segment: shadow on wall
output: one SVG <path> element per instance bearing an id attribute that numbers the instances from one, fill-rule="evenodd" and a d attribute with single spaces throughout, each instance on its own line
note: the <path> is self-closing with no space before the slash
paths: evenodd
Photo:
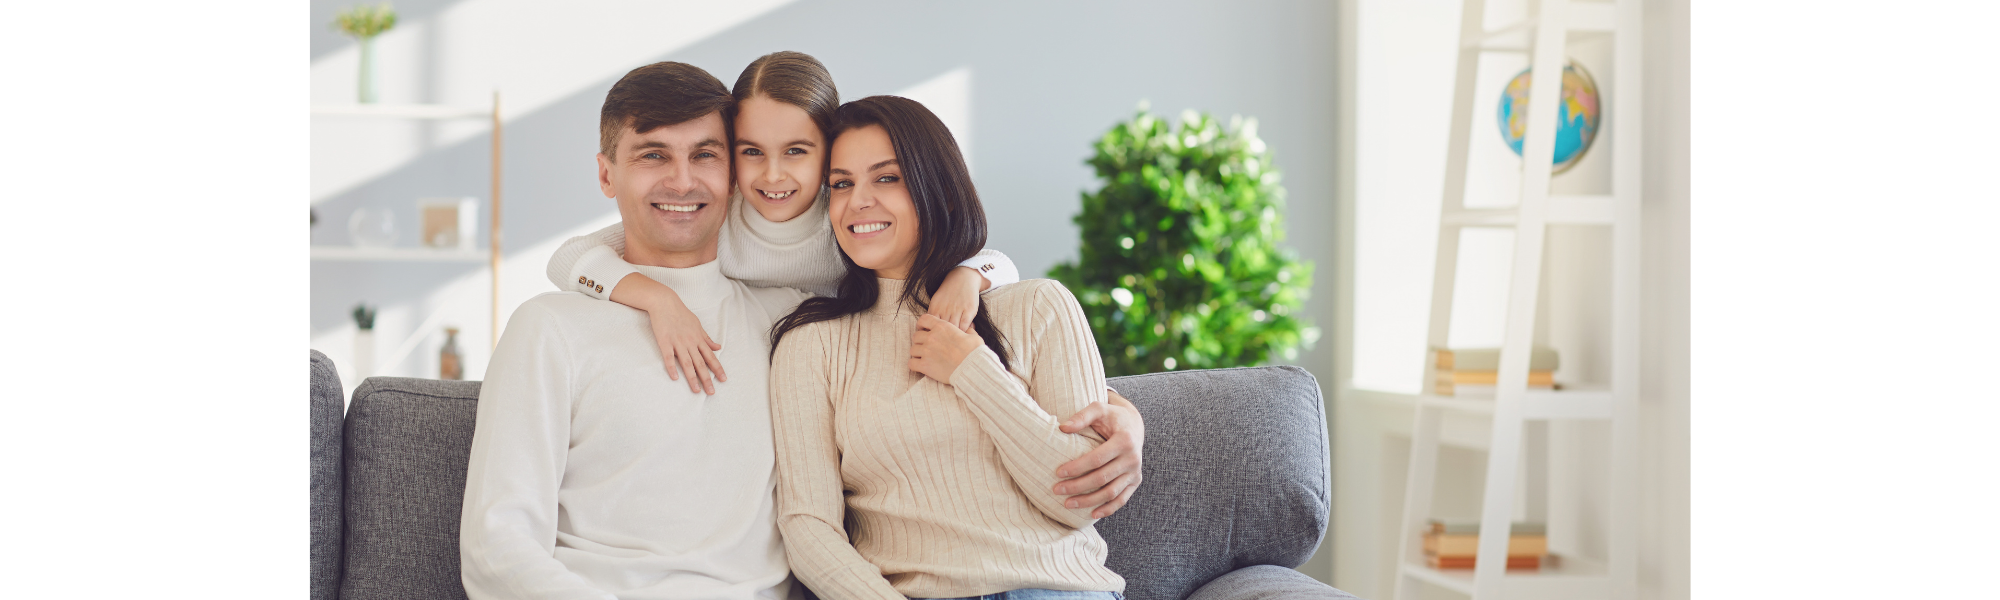
<path id="1" fill-rule="evenodd" d="M 1333 239 L 1312 232 L 1331 225 L 1334 212 L 1334 9 L 1329 3 L 1298 1 L 1217 4 L 1195 1 L 1091 3 L 1034 5 L 913 2 L 841 2 L 801 0 L 666 55 L 631 57 L 631 67 L 666 59 L 696 64 L 731 85 L 743 65 L 767 52 L 788 49 L 811 53 L 830 67 L 846 99 L 900 91 L 957 68 L 969 68 L 972 82 L 970 153 L 993 230 L 989 245 L 1009 253 L 1027 277 L 1039 277 L 1054 263 L 1075 255 L 1078 191 L 1097 185 L 1082 162 L 1091 142 L 1144 98 L 1170 115 L 1185 107 L 1260 117 L 1290 189 L 1291 244 L 1305 257 L 1332 266 Z M 506 247 L 515 252 L 616 212 L 594 185 L 597 111 L 614 78 L 607 78 L 533 112 L 511 116 L 505 134 L 504 232 Z M 407 240 L 416 218 L 413 200 L 424 196 L 481 196 L 484 219 L 489 137 L 483 133 L 430 151 L 390 172 L 314 204 L 322 222 L 312 233 L 313 244 L 347 245 L 346 220 L 357 207 L 391 208 Z M 483 264 L 409 266 L 314 262 L 311 326 L 315 332 L 346 325 L 350 308 L 361 300 L 384 306 L 420 301 L 445 281 L 483 270 Z M 353 43 L 327 26 L 336 10 L 352 2 L 313 2 L 311 48 L 315 60 Z M 442 13 L 459 2 L 403 0 L 395 5 L 406 24 Z M 1332 277 L 1321 277 L 1307 311 L 1321 323 L 1332 323 Z M 541 44 L 589 44 L 591 32 L 554 30 Z M 341 120 L 318 118 L 313 128 L 340 127 Z M 1326 363 L 1308 354 L 1299 364 Z"/>

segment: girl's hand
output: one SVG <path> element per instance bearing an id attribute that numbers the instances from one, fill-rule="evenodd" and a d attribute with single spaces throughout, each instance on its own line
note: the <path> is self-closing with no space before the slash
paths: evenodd
<path id="1" fill-rule="evenodd" d="M 967 267 L 958 267 L 953 269 L 930 301 L 928 313 L 964 331 L 971 331 L 973 320 L 979 309 L 979 295 L 987 283 L 986 279 L 976 271 Z"/>
<path id="2" fill-rule="evenodd" d="M 909 368 L 941 383 L 950 385 L 950 376 L 962 363 L 968 355 L 984 344 L 983 339 L 970 331 L 970 327 L 963 329 L 933 315 L 927 314 L 919 317 L 916 330 L 913 334 Z"/>
<path id="3" fill-rule="evenodd" d="M 647 312 L 651 330 L 665 362 L 665 369 L 672 380 L 680 380 L 685 373 L 691 392 L 714 395 L 714 381 L 727 382 L 726 374 L 714 353 L 722 348 L 707 335 L 698 319 L 682 302 L 674 291 L 665 285 L 635 272 L 622 278 L 610 296 L 610 300 Z"/>

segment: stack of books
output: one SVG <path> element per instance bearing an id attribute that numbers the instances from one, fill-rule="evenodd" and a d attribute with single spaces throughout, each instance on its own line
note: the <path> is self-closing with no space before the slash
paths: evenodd
<path id="1" fill-rule="evenodd" d="M 1428 531 L 1423 534 L 1423 548 L 1428 566 L 1437 569 L 1474 569 L 1479 539 L 1479 524 L 1475 522 L 1452 522 L 1432 520 Z M 1529 522 L 1512 524 L 1507 551 L 1507 569 L 1541 569 L 1547 554 L 1547 542 L 1545 524 Z"/>
<path id="2" fill-rule="evenodd" d="M 1494 395 L 1498 380 L 1499 348 L 1479 348 L 1475 349 L 1432 349 L 1431 376 L 1434 394 L 1442 396 L 1471 395 Z M 1535 347 L 1530 351 L 1528 389 L 1559 389 L 1553 378 L 1553 371 L 1559 366 L 1558 355 L 1552 348 Z"/>

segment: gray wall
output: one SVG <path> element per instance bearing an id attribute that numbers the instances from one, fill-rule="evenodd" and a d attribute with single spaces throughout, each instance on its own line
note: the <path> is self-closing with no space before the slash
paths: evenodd
<path id="1" fill-rule="evenodd" d="M 834 2 L 802 0 L 756 16 L 665 54 L 617 57 L 628 68 L 666 59 L 693 63 L 731 84 L 744 63 L 776 49 L 804 51 L 827 63 L 847 99 L 902 90 L 957 68 L 971 69 L 970 155 L 994 231 L 989 244 L 1013 257 L 1026 277 L 1040 276 L 1056 263 L 1076 257 L 1078 193 L 1097 185 L 1083 162 L 1093 140 L 1145 100 L 1170 118 L 1185 108 L 1256 117 L 1289 192 L 1288 244 L 1319 266 L 1307 311 L 1329 339 L 1296 361 L 1332 383 L 1335 181 L 1335 3 L 1315 1 L 959 2 Z M 507 114 L 504 235 L 508 248 L 507 287 L 532 286 L 527 292 L 502 294 L 503 315 L 536 290 L 552 289 L 538 274 L 545 256 L 521 253 L 616 212 L 592 182 L 596 112 L 614 74 L 525 114 Z M 442 281 L 478 276 L 483 264 L 406 265 L 313 262 L 311 321 L 316 345 L 336 346 L 352 333 L 347 311 L 363 299 L 403 316 L 381 326 L 378 356 L 387 353 L 431 306 L 456 302 L 477 308 L 460 340 L 468 355 L 468 378 L 484 372 L 484 296 L 440 301 Z M 313 199 L 322 222 L 311 235 L 313 244 L 346 245 L 346 216 L 359 206 L 395 207 L 407 231 L 415 221 L 414 197 L 485 194 L 488 139 L 483 132 L 453 136 L 447 125 L 422 125 L 384 135 L 415 141 L 419 154 L 355 185 Z M 398 47 L 416 53 L 412 89 L 397 92 L 405 102 L 464 101 L 433 85 L 453 38 L 430 34 Z M 343 2 L 314 1 L 308 28 L 315 62 L 349 49 L 353 43 L 326 26 Z M 338 170 L 344 157 L 320 144 L 365 127 L 348 121 L 315 118 L 314 178 Z M 412 32 L 471 3 L 497 3 L 503 0 L 403 1 L 396 5 Z M 591 45 L 604 30 L 576 27 L 515 39 L 522 45 Z M 434 375 L 436 339 L 399 364 L 377 367 L 376 374 Z M 315 103 L 348 94 L 315 77 Z M 1331 568 L 1323 554 L 1304 570 L 1325 580 Z M 513 95 L 535 82 L 509 81 L 503 91 Z"/>

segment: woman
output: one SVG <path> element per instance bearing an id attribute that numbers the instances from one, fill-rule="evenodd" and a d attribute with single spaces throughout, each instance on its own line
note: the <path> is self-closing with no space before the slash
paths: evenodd
<path id="1" fill-rule="evenodd" d="M 914 100 L 878 95 L 843 105 L 838 111 L 829 171 L 829 216 L 847 268 L 836 296 L 810 299 L 774 327 L 771 389 L 779 476 L 779 522 L 794 575 L 823 598 L 959 598 L 1002 593 L 1023 598 L 1119 599 L 1125 582 L 1104 566 L 1106 548 L 1088 508 L 1071 508 L 1053 490 L 1059 465 L 1103 442 L 1095 433 L 1062 434 L 1056 423 L 1106 399 L 1102 364 L 1079 304 L 1060 284 L 1046 280 L 1026 281 L 987 293 L 969 326 L 963 328 L 923 312 L 958 262 L 975 254 L 986 242 L 985 216 L 959 150 L 942 122 Z"/>

